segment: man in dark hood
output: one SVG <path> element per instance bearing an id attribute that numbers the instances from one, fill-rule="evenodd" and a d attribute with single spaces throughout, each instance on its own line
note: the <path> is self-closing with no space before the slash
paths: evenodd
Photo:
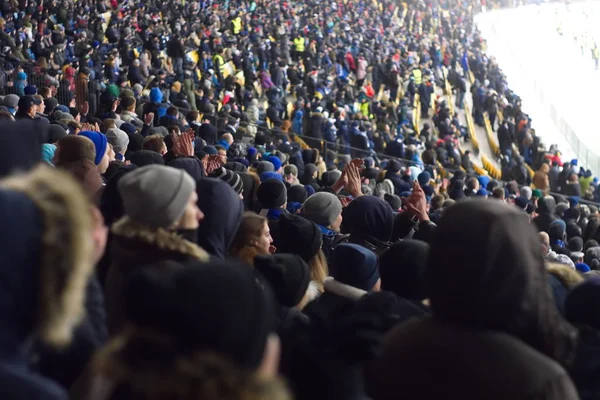
<path id="1" fill-rule="evenodd" d="M 196 188 L 198 196 L 198 206 L 204 215 L 204 219 L 198 229 L 198 234 L 197 243 L 215 258 L 224 259 L 227 253 L 242 220 L 242 216 L 244 209 L 243 203 L 239 195 L 225 182 L 221 180 L 209 178 L 198 180 Z"/>
<path id="2" fill-rule="evenodd" d="M 552 399 L 577 399 L 577 393 L 562 365 L 567 365 L 573 360 L 577 331 L 560 317 L 547 286 L 545 263 L 539 248 L 539 238 L 527 219 L 514 208 L 499 202 L 476 200 L 457 204 L 444 213 L 432 242 L 428 261 L 429 293 L 433 316 L 409 321 L 394 329 L 388 337 L 376 369 L 376 400 L 396 398 L 398 392 L 409 398 L 436 399 L 443 397 L 481 399 L 537 398 Z M 443 378 L 432 384 L 429 377 L 444 369 Z"/>
<path id="3" fill-rule="evenodd" d="M 550 224 L 554 221 L 558 219 L 555 213 L 556 209 L 556 203 L 555 199 L 551 196 L 546 196 L 540 200 L 538 206 L 538 216 L 533 219 L 533 223 L 537 226 L 538 230 L 548 233 L 549 232 Z"/>
<path id="4" fill-rule="evenodd" d="M 373 251 L 378 254 L 389 247 L 389 240 L 391 236 L 393 228 L 393 217 L 392 210 L 388 203 L 378 197 L 372 196 L 362 196 L 352 201 L 344 210 L 343 213 L 342 232 L 350 235 L 349 242 L 361 245 Z"/>

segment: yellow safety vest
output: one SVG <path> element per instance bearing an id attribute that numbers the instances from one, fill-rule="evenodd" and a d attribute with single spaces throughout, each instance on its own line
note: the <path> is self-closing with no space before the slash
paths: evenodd
<path id="1" fill-rule="evenodd" d="M 296 52 L 304 52 L 305 50 L 305 39 L 301 37 L 297 37 L 299 38 L 294 39 L 294 43 Z"/>
<path id="2" fill-rule="evenodd" d="M 236 36 L 237 35 L 241 32 L 242 28 L 242 22 L 240 17 L 237 17 L 232 21 L 233 25 L 233 32 Z"/>
<path id="3" fill-rule="evenodd" d="M 417 69 L 414 69 L 412 72 L 414 79 L 416 85 L 420 85 L 422 82 L 422 74 L 421 70 Z"/>
<path id="4" fill-rule="evenodd" d="M 600 57 L 600 50 L 598 48 L 594 48 L 593 51 L 593 58 L 595 59 L 599 59 Z"/>
<path id="5" fill-rule="evenodd" d="M 220 55 L 218 54 L 213 57 L 213 63 L 216 69 L 217 63 L 217 59 L 219 62 L 219 70 L 220 76 L 222 76 L 224 72 L 225 67 L 225 63 L 224 58 Z"/>

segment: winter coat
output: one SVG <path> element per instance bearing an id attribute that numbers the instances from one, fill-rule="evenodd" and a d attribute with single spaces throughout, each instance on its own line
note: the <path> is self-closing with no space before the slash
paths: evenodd
<path id="1" fill-rule="evenodd" d="M 570 182 L 568 183 L 562 187 L 562 194 L 569 197 L 573 196 L 576 197 L 581 197 L 581 187 L 579 183 L 580 182 Z"/>
<path id="2" fill-rule="evenodd" d="M 86 312 L 86 317 L 82 324 L 75 330 L 72 341 L 66 348 L 58 350 L 52 349 L 46 346 L 39 346 L 36 350 L 36 369 L 45 376 L 60 384 L 65 388 L 70 388 L 80 376 L 96 351 L 103 347 L 108 338 L 103 290 L 97 278 L 93 276 L 88 285 L 85 302 Z"/>
<path id="3" fill-rule="evenodd" d="M 185 239 L 178 234 L 161 229 L 151 230 L 135 222 L 126 216 L 112 226 L 113 239 L 109 247 L 112 259 L 112 264 L 108 272 L 105 289 L 106 306 L 109 334 L 114 335 L 122 329 L 126 319 L 123 313 L 122 300 L 122 292 L 125 281 L 133 275 L 136 271 L 164 261 L 173 261 L 183 263 L 194 260 L 209 261 L 209 254 L 197 245 Z"/>
<path id="4" fill-rule="evenodd" d="M 186 96 L 186 98 L 192 110 L 197 110 L 196 99 L 196 95 L 194 89 L 194 84 L 192 80 L 193 79 L 187 78 L 183 80 L 183 90 Z"/>
<path id="5" fill-rule="evenodd" d="M 556 207 L 556 203 L 554 198 L 550 196 L 546 196 L 538 201 L 538 211 L 539 215 L 533 219 L 533 223 L 535 224 L 539 231 L 548 232 L 551 223 L 559 218 L 555 214 Z"/>
<path id="6" fill-rule="evenodd" d="M 578 399 L 577 393 L 566 372 L 559 364 L 568 365 L 573 359 L 577 343 L 577 331 L 560 316 L 547 286 L 545 261 L 539 250 L 539 236 L 530 225 L 528 218 L 516 209 L 496 202 L 475 200 L 458 203 L 446 211 L 431 242 L 427 266 L 429 277 L 428 294 L 434 316 L 410 321 L 394 329 L 388 336 L 375 372 L 376 382 L 375 400 L 395 399 L 399 392 L 408 398 L 433 399 L 445 398 L 479 399 Z M 437 377 L 435 384 L 429 383 L 432 375 Z M 458 245 L 466 242 L 470 243 L 469 248 Z M 482 364 L 490 367 L 482 370 Z"/>
<path id="7" fill-rule="evenodd" d="M 185 51 L 183 47 L 178 38 L 174 38 L 168 43 L 167 48 L 167 55 L 172 58 L 184 58 L 185 56 Z"/>
<path id="8" fill-rule="evenodd" d="M 362 80 L 366 78 L 367 72 L 368 63 L 367 62 L 363 57 L 360 57 L 358 61 L 358 65 L 356 73 L 356 76 L 358 80 Z"/>
<path id="9" fill-rule="evenodd" d="M 342 232 L 351 235 L 347 240 L 351 243 L 358 244 L 378 254 L 387 249 L 393 228 L 393 216 L 391 207 L 383 200 L 374 196 L 361 196 L 351 202 L 349 206 L 345 208 L 342 213 L 343 218 L 342 227 Z"/>
<path id="10" fill-rule="evenodd" d="M 323 134 L 325 123 L 325 119 L 322 113 L 314 112 L 310 114 L 310 120 L 308 136 L 314 138 L 319 139 L 323 139 Z"/>
<path id="11" fill-rule="evenodd" d="M 377 363 L 375 375 L 375 400 L 396 399 L 399 392 L 405 397 L 426 400 L 437 400 L 441 398 L 458 398 L 466 400 L 486 399 L 491 400 L 521 399 L 578 400 L 577 392 L 567 373 L 559 364 L 511 336 L 501 332 L 471 330 L 448 324 L 431 317 L 413 319 L 397 327 L 388 335 L 384 358 Z M 435 382 L 431 384 L 431 376 L 436 376 Z"/>
<path id="12" fill-rule="evenodd" d="M 55 344 L 70 343 L 71 334 L 86 311 L 84 307 L 85 287 L 93 270 L 90 247 L 84 244 L 85 239 L 80 237 L 90 224 L 88 203 L 81 199 L 82 194 L 72 182 L 46 167 L 39 167 L 34 171 L 3 183 L 3 188 L 0 193 L 2 219 L 11 229 L 11 233 L 3 238 L 2 247 L 0 279 L 4 284 L 0 293 L 0 318 L 2 325 L 0 336 L 0 392 L 3 398 L 17 399 L 66 400 L 68 395 L 57 383 L 43 376 L 31 366 L 31 362 L 36 358 L 33 346 L 42 342 Z M 55 369 L 70 368 L 66 363 L 74 360 L 62 360 L 52 365 Z"/>
<path id="13" fill-rule="evenodd" d="M 579 333 L 578 342 L 579 340 L 576 356 L 569 370 L 573 382 L 577 388 L 579 394 L 580 400 L 595 400 L 600 398 L 600 384 L 597 378 L 600 371 L 600 331 L 584 325 L 578 325 Z"/>
<path id="14" fill-rule="evenodd" d="M 215 145 L 217 141 L 218 137 L 218 133 L 216 127 L 210 124 L 206 123 L 202 123 L 198 130 L 198 136 L 205 141 L 207 145 Z"/>
<path id="15" fill-rule="evenodd" d="M 535 172 L 532 182 L 536 188 L 544 192 L 548 191 L 550 188 L 550 184 L 548 174 L 549 168 L 547 164 L 543 164 L 538 171 Z"/>
<path id="16" fill-rule="evenodd" d="M 200 246 L 215 258 L 224 259 L 241 223 L 244 209 L 243 203 L 238 194 L 224 181 L 210 178 L 205 178 L 197 181 L 196 190 L 198 194 L 198 206 L 205 216 L 198 229 L 197 242 Z"/>

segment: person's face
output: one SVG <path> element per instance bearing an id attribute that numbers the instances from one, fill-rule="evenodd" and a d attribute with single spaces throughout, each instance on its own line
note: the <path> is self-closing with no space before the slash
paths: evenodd
<path id="1" fill-rule="evenodd" d="M 167 148 L 165 143 L 163 141 L 162 146 L 160 152 L 160 153 L 163 157 L 167 152 Z"/>
<path id="2" fill-rule="evenodd" d="M 218 153 L 219 158 L 223 164 L 227 163 L 227 155 L 225 150 L 219 150 Z"/>
<path id="3" fill-rule="evenodd" d="M 330 225 L 330 229 L 335 232 L 340 232 L 341 228 L 341 224 L 343 220 L 342 214 L 340 213 L 334 222 Z"/>
<path id="4" fill-rule="evenodd" d="M 267 222 L 265 222 L 262 229 L 259 237 L 255 245 L 259 250 L 263 254 L 269 254 L 269 250 L 271 245 L 273 241 L 271 236 L 269 227 Z"/>
<path id="5" fill-rule="evenodd" d="M 45 105 L 43 102 L 37 106 L 37 111 L 38 113 L 42 113 L 43 114 L 45 110 Z"/>
<path id="6" fill-rule="evenodd" d="M 105 153 L 101 161 L 98 166 L 99 171 L 102 175 L 103 174 L 107 171 L 110 161 L 110 156 L 109 152 L 112 151 L 111 147 L 107 146 Z M 112 155 L 113 161 L 115 156 L 115 155 L 113 150 Z"/>
<path id="7" fill-rule="evenodd" d="M 183 214 L 179 221 L 176 224 L 176 228 L 180 229 L 193 230 L 198 228 L 200 222 L 204 217 L 204 215 L 197 205 L 198 197 L 197 193 L 194 190 L 191 194 Z"/>

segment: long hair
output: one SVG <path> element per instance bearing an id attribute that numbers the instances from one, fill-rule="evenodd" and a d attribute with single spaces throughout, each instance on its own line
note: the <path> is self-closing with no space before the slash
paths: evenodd
<path id="1" fill-rule="evenodd" d="M 211 352 L 183 352 L 178 348 L 176 340 L 158 332 L 143 330 L 129 326 L 122 335 L 114 339 L 97 354 L 92 365 L 93 380 L 102 382 L 104 387 L 100 388 L 103 392 L 108 388 L 109 395 L 103 398 L 107 400 L 168 400 L 172 399 L 189 400 L 215 400 L 224 399 L 247 400 L 289 400 L 290 396 L 284 384 L 276 378 L 265 378 L 252 371 L 239 368 L 225 358 Z M 95 388 L 93 384 L 89 398 L 94 398 Z"/>
<path id="2" fill-rule="evenodd" d="M 229 254 L 253 266 L 253 261 L 255 256 L 262 254 L 255 244 L 260 238 L 263 228 L 267 222 L 268 219 L 253 212 L 244 212 L 242 222 L 230 247 Z"/>
<path id="3" fill-rule="evenodd" d="M 310 278 L 317 286 L 320 293 L 324 292 L 323 284 L 329 273 L 328 268 L 327 261 L 322 249 L 319 249 L 316 255 L 310 260 L 309 264 Z"/>

